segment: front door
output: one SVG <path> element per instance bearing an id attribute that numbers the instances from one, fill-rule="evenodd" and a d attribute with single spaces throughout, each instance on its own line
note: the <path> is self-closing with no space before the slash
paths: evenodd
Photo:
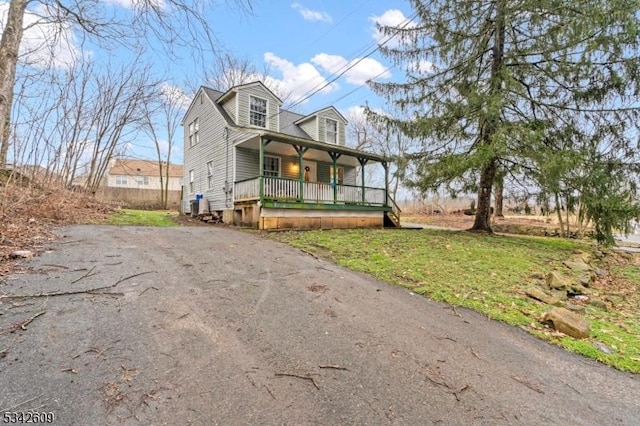
<path id="1" fill-rule="evenodd" d="M 306 182 L 317 182 L 317 162 L 303 160 L 303 165 L 302 163 L 303 171 L 303 180 Z"/>

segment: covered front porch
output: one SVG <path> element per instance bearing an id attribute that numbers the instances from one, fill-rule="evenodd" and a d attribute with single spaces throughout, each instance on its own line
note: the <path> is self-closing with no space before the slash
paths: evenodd
<path id="1" fill-rule="evenodd" d="M 237 174 L 233 189 L 234 222 L 266 229 L 275 224 L 273 217 L 288 218 L 277 222 L 277 228 L 286 228 L 281 222 L 285 222 L 295 228 L 328 227 L 329 218 L 336 218 L 330 227 L 381 227 L 386 224 L 399 225 L 400 210 L 388 194 L 388 163 L 384 157 L 341 146 L 278 134 L 264 133 L 236 144 L 239 160 L 236 166 L 242 170 L 243 158 L 257 157 L 254 162 L 254 176 L 249 169 Z M 366 165 L 378 162 L 383 167 L 385 183 L 384 187 L 369 186 L 366 181 Z"/>

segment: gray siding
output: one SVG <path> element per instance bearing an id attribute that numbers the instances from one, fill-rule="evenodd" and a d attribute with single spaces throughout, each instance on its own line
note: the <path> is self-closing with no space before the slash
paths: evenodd
<path id="1" fill-rule="evenodd" d="M 226 208 L 224 186 L 227 171 L 226 166 L 224 130 L 226 123 L 219 111 L 209 98 L 205 96 L 202 105 L 197 99 L 192 105 L 184 121 L 184 182 L 185 188 L 183 198 L 186 201 L 194 199 L 196 194 L 202 194 L 209 203 L 211 210 L 222 210 Z M 189 148 L 188 135 L 188 125 L 197 117 L 199 121 L 199 144 Z M 213 187 L 208 189 L 207 162 L 213 161 L 214 168 L 213 173 Z M 189 171 L 194 169 L 194 179 L 195 187 L 193 192 L 190 192 Z M 231 181 L 232 165 L 232 158 L 229 158 L 229 181 Z"/>
<path id="2" fill-rule="evenodd" d="M 337 141 L 339 146 L 340 145 L 344 146 L 346 142 L 345 133 L 345 124 L 342 118 L 331 109 L 323 110 L 322 113 L 318 115 L 318 132 L 319 134 L 317 140 L 324 142 L 327 142 L 325 133 L 326 121 L 327 118 L 332 119 L 337 121 L 338 133 Z"/>
<path id="3" fill-rule="evenodd" d="M 236 150 L 236 181 L 254 178 L 258 176 L 259 172 L 259 151 L 238 147 Z M 291 163 L 298 164 L 298 157 L 294 156 L 279 156 L 281 159 L 281 177 L 295 179 L 299 179 L 299 172 L 291 167 Z M 330 168 L 333 162 L 325 162 L 317 161 L 317 177 L 319 182 L 331 183 Z M 344 168 L 344 183 L 348 185 L 356 185 L 356 172 L 354 167 L 338 165 Z M 264 155 L 271 155 L 268 151 Z"/>
<path id="4" fill-rule="evenodd" d="M 299 125 L 312 139 L 317 140 L 318 140 L 317 127 L 317 117 L 314 117 L 314 118 L 307 120 Z"/>
<path id="5" fill-rule="evenodd" d="M 259 151 L 236 147 L 236 181 L 254 178 L 259 175 Z"/>
<path id="6" fill-rule="evenodd" d="M 234 94 L 222 104 L 222 105 L 224 109 L 234 122 L 236 122 L 236 104 L 237 96 Z"/>
<path id="7" fill-rule="evenodd" d="M 249 115 L 250 97 L 251 95 L 268 100 L 267 101 L 267 129 L 273 131 L 279 131 L 279 112 L 280 104 L 277 98 L 276 98 L 266 91 L 261 86 L 258 85 L 254 86 L 242 87 L 238 92 L 236 96 L 238 104 L 238 116 L 235 122 L 240 126 L 249 126 Z"/>

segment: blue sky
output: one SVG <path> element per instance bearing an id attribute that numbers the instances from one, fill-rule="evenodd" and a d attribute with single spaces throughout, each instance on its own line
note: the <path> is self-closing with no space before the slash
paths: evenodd
<path id="1" fill-rule="evenodd" d="M 287 104 L 295 103 L 294 111 L 308 113 L 333 104 L 348 118 L 359 116 L 365 102 L 375 108 L 383 106 L 383 100 L 375 96 L 366 85 L 367 80 L 374 77 L 379 81 L 403 80 L 403 69 L 394 67 L 376 51 L 310 98 L 308 93 L 315 87 L 322 87 L 333 79 L 338 72 L 374 51 L 378 42 L 387 40 L 376 33 L 375 24 L 401 25 L 412 12 L 407 2 L 400 0 L 298 0 L 290 1 L 268 0 L 254 0 L 252 13 L 239 11 L 232 0 L 219 0 L 210 8 L 206 8 L 203 17 L 211 26 L 219 42 L 219 47 L 239 58 L 248 60 L 259 70 L 267 69 L 269 77 L 265 83 L 286 97 Z M 82 55 L 97 62 L 104 61 L 129 63 L 135 57 L 133 53 L 113 43 L 109 52 L 85 39 L 78 30 L 68 26 L 56 27 L 48 23 L 33 25 L 39 18 L 50 13 L 42 3 L 33 3 L 27 10 L 25 25 L 30 27 L 25 32 L 21 52 L 24 60 L 37 66 L 46 63 L 60 69 L 65 68 L 65 64 Z M 168 80 L 166 84 L 184 92 L 186 98 L 192 96 L 189 88 L 210 84 L 201 77 L 201 70 L 193 62 L 194 55 L 185 48 L 178 59 L 168 58 L 156 47 L 155 54 L 151 55 L 154 71 Z M 137 0 L 103 0 L 100 4 L 105 14 L 128 14 Z M 153 158 L 155 153 L 151 143 L 140 134 L 128 153 L 137 157 Z M 3 25 L 8 2 L 0 0 L 0 20 Z M 174 152 L 173 160 L 182 161 L 181 142 Z M 163 7 L 168 7 L 166 0 L 155 0 Z"/>
<path id="2" fill-rule="evenodd" d="M 401 24 L 411 12 L 406 1 L 358 0 L 349 1 L 311 0 L 287 1 L 257 0 L 253 15 L 242 15 L 222 6 L 213 17 L 213 27 L 226 48 L 239 57 L 248 59 L 259 68 L 266 67 L 275 83 L 295 101 L 303 97 L 316 85 L 328 82 L 340 69 L 374 50 L 380 38 L 375 29 L 375 21 L 390 24 Z M 395 68 L 387 69 L 391 64 L 375 52 L 329 86 L 295 108 L 302 112 L 310 112 L 328 105 L 334 105 L 344 112 L 367 102 L 374 104 L 381 103 L 365 85 L 366 80 L 379 75 L 378 80 L 383 81 L 397 77 L 402 72 Z M 354 93 L 346 95 L 355 89 Z"/>

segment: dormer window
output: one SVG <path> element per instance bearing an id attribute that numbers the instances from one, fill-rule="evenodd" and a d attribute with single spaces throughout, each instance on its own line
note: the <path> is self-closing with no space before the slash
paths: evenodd
<path id="1" fill-rule="evenodd" d="M 335 120 L 327 118 L 325 128 L 325 142 L 330 143 L 337 144 L 338 138 L 338 122 Z"/>
<path id="2" fill-rule="evenodd" d="M 259 127 L 266 128 L 267 114 L 267 100 L 253 96 L 250 96 L 250 119 L 249 121 L 250 125 Z"/>

